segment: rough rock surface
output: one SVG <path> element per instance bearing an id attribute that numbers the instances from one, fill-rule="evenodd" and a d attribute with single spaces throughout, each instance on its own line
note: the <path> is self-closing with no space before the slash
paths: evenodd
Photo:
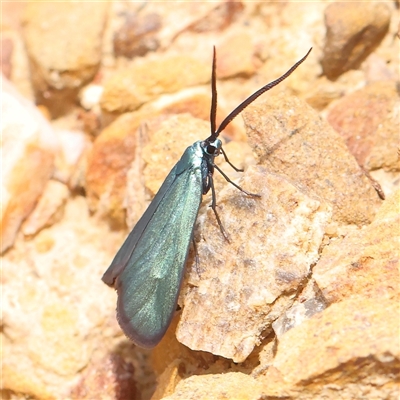
<path id="1" fill-rule="evenodd" d="M 24 222 L 22 228 L 22 232 L 27 236 L 36 234 L 45 227 L 53 225 L 58 220 L 61 218 L 62 211 L 69 194 L 67 186 L 60 182 L 53 180 L 49 180 L 46 185 L 38 202 L 35 208 Z"/>
<path id="2" fill-rule="evenodd" d="M 390 22 L 390 8 L 384 3 L 368 2 L 362 3 L 334 3 L 329 5 L 325 10 L 326 38 L 322 63 L 326 76 L 332 79 L 336 78 L 344 72 L 352 68 L 357 68 L 364 59 L 377 47 L 388 31 Z"/>
<path id="3" fill-rule="evenodd" d="M 100 345 L 98 340 L 93 340 L 107 325 L 107 316 L 103 309 L 107 303 L 111 308 L 115 300 L 114 293 L 106 289 L 100 280 L 100 269 L 109 262 L 112 255 L 112 243 L 118 240 L 118 235 L 110 233 L 106 226 L 96 225 L 90 220 L 84 198 L 80 197 L 68 202 L 62 222 L 40 232 L 32 241 L 20 242 L 12 249 L 2 261 L 3 325 L 3 386 L 17 393 L 25 393 L 30 396 L 43 399 L 66 398 L 75 383 L 77 374 L 86 367 Z"/>
<path id="4" fill-rule="evenodd" d="M 110 354 L 110 356 L 99 360 L 95 360 L 86 370 L 77 386 L 75 386 L 71 393 L 71 398 L 78 400 L 91 400 L 94 398 L 102 398 L 133 399 L 137 399 L 137 393 L 134 381 L 131 379 L 133 372 L 132 364 L 125 362 L 121 356 L 116 354 Z"/>
<path id="5" fill-rule="evenodd" d="M 57 140 L 49 124 L 33 106 L 19 95 L 11 85 L 3 79 L 2 92 L 2 115 L 0 128 L 2 137 L 2 179 L 1 244 L 1 253 L 13 244 L 15 237 L 22 222 L 33 209 L 39 197 L 44 190 L 48 181 L 54 171 L 54 161 L 58 145 Z"/>
<path id="6" fill-rule="evenodd" d="M 347 148 L 344 142 L 328 123 L 318 116 L 312 108 L 298 98 L 281 95 L 271 98 L 264 103 L 250 106 L 243 114 L 250 142 L 261 164 L 267 166 L 269 170 L 286 176 L 293 181 L 305 186 L 332 204 L 334 209 L 333 219 L 341 223 L 362 225 L 371 221 L 380 204 L 379 198 L 365 174 Z"/>
<path id="7" fill-rule="evenodd" d="M 136 64 L 129 68 L 124 69 L 115 74 L 105 83 L 103 95 L 101 101 L 102 108 L 105 112 L 118 114 L 129 111 L 134 111 L 147 102 L 162 94 L 167 93 L 175 92 L 183 88 L 201 84 L 207 82 L 210 78 L 209 70 L 205 64 L 192 57 L 182 56 L 175 56 L 159 60 L 149 60 L 141 64 Z"/>
<path id="8" fill-rule="evenodd" d="M 372 223 L 363 229 L 348 234 L 345 238 L 335 241 L 322 252 L 321 258 L 313 271 L 313 276 L 326 299 L 330 303 L 339 301 L 352 295 L 362 295 L 366 297 L 386 298 L 395 300 L 399 298 L 400 293 L 399 256 L 398 246 L 400 238 L 400 192 L 398 189 L 381 208 L 378 214 Z"/>
<path id="9" fill-rule="evenodd" d="M 400 393 L 397 381 L 400 365 L 400 350 L 398 338 L 398 320 L 392 316 L 399 316 L 399 303 L 378 297 L 370 298 L 362 296 L 347 299 L 328 308 L 323 312 L 288 332 L 280 339 L 275 357 L 263 380 L 265 395 L 298 399 L 320 398 L 324 397 L 331 399 L 337 398 L 339 389 L 343 398 L 362 399 L 368 393 L 367 398 L 379 398 L 396 399 Z M 375 305 L 380 302 L 379 310 Z"/>
<path id="10" fill-rule="evenodd" d="M 75 101 L 80 87 L 92 79 L 100 66 L 102 42 L 102 34 L 104 30 L 109 2 L 94 3 L 88 2 L 77 3 L 73 2 L 58 3 L 50 2 L 31 2 L 26 8 L 23 33 L 30 63 L 32 81 L 38 102 L 47 106 L 53 115 L 58 116 L 70 109 Z"/>
<path id="11" fill-rule="evenodd" d="M 366 87 L 344 97 L 331 106 L 327 120 L 344 139 L 348 147 L 357 160 L 359 164 L 370 170 L 381 169 L 396 171 L 400 171 L 400 163 L 397 152 L 397 147 L 399 143 L 400 109 L 400 97 L 394 82 L 386 81 L 381 81 L 370 84 Z"/>
<path id="12" fill-rule="evenodd" d="M 86 187 L 89 207 L 94 211 L 96 210 L 101 214 L 106 214 L 110 216 L 112 220 L 116 221 L 120 224 L 124 224 L 125 220 L 125 213 L 121 205 L 125 199 L 126 189 L 126 175 L 129 168 L 130 164 L 134 158 L 137 142 L 137 130 L 142 120 L 146 116 L 136 113 L 128 113 L 122 115 L 111 124 L 98 136 L 88 157 L 86 175 Z"/>
<path id="13" fill-rule="evenodd" d="M 201 235 L 197 242 L 199 265 L 193 268 L 188 280 L 189 286 L 184 292 L 183 311 L 177 331 L 177 339 L 192 349 L 206 351 L 232 359 L 236 362 L 243 362 L 261 340 L 263 332 L 270 328 L 270 324 L 291 305 L 298 289 L 304 282 L 310 271 L 310 265 L 316 262 L 325 227 L 330 222 L 331 208 L 307 192 L 302 191 L 282 177 L 269 173 L 265 168 L 253 166 L 247 170 L 239 185 L 249 192 L 259 194 L 262 198 L 254 198 L 245 195 L 232 186 L 218 193 L 218 211 L 223 225 L 230 239 L 229 244 L 221 234 L 212 211 L 208 210 L 206 220 L 200 217 Z"/>

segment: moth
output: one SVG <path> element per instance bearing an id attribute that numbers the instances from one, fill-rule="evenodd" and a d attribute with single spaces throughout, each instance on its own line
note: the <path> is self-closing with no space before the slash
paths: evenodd
<path id="1" fill-rule="evenodd" d="M 169 173 L 156 195 L 125 241 L 101 279 L 107 284 L 116 289 L 118 294 L 117 307 L 117 319 L 124 333 L 139 347 L 151 348 L 158 344 L 164 335 L 172 319 L 176 306 L 195 224 L 203 195 L 212 190 L 212 208 L 222 232 L 227 238 L 216 209 L 216 196 L 213 181 L 214 170 L 219 171 L 227 181 L 246 194 L 252 196 L 259 196 L 247 192 L 231 181 L 225 173 L 214 163 L 215 157 L 222 154 L 227 162 L 237 171 L 241 171 L 231 164 L 222 148 L 222 143 L 218 136 L 237 115 L 262 94 L 277 85 L 289 76 L 308 56 L 312 48 L 282 76 L 259 89 L 240 104 L 216 127 L 217 92 L 216 85 L 216 52 L 214 47 L 211 79 L 212 97 L 210 116 L 211 135 L 203 141 L 197 141 L 186 149 L 181 158 Z"/>

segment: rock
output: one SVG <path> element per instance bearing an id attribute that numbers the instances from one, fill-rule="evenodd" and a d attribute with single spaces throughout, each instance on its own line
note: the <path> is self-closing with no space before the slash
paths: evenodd
<path id="1" fill-rule="evenodd" d="M 361 3 L 333 3 L 328 5 L 325 10 L 326 38 L 322 63 L 325 75 L 330 79 L 335 79 L 344 72 L 350 69 L 359 67 L 361 63 L 380 43 L 388 31 L 390 22 L 391 11 L 388 5 L 384 3 L 368 2 Z"/>
<path id="2" fill-rule="evenodd" d="M 192 98 L 181 103 L 175 103 L 163 107 L 161 116 L 148 121 L 153 123 L 147 124 L 148 141 L 143 141 L 143 134 L 141 139 L 143 147 L 140 158 L 144 163 L 140 169 L 134 169 L 133 164 L 129 171 L 128 184 L 128 188 L 134 186 L 134 182 L 138 176 L 143 176 L 146 191 L 154 195 L 172 168 L 182 155 L 185 149 L 196 141 L 204 139 L 209 136 L 210 128 L 209 122 L 202 121 L 187 114 L 165 116 L 163 112 L 168 112 L 168 110 L 177 111 L 186 109 L 187 106 L 192 114 L 201 113 L 196 107 L 196 105 L 202 106 L 201 102 L 196 103 L 196 98 Z M 245 143 L 237 142 L 229 142 L 228 146 L 226 149 L 234 163 L 240 166 L 246 165 L 251 161 L 245 161 L 246 156 L 254 161 L 249 148 Z M 221 188 L 225 185 L 226 181 L 220 175 L 215 178 L 215 184 L 216 188 Z M 132 207 L 128 206 L 128 216 L 137 215 L 136 221 L 139 216 L 133 211 L 136 207 Z M 134 197 L 128 191 L 128 204 L 135 204 Z M 234 148 L 234 151 L 230 152 L 228 147 Z M 221 156 L 218 163 L 221 167 Z M 136 172 L 136 176 L 131 175 Z"/>
<path id="3" fill-rule="evenodd" d="M 181 157 L 187 147 L 191 145 L 196 141 L 200 139 L 205 138 L 209 135 L 209 124 L 204 121 L 194 118 L 187 114 L 183 114 L 151 120 L 154 122 L 148 125 L 147 133 L 141 135 L 141 143 L 138 149 L 137 156 L 132 164 L 128 173 L 127 216 L 130 227 L 140 218 L 150 201 L 155 195 L 168 174 Z"/>
<path id="4" fill-rule="evenodd" d="M 91 136 L 94 137 L 98 136 L 102 128 L 100 101 L 101 96 L 103 92 L 103 86 L 99 84 L 92 83 L 82 88 L 79 94 L 80 105 L 83 107 L 79 111 L 79 119 L 82 123 L 82 129 Z"/>
<path id="5" fill-rule="evenodd" d="M 224 228 L 229 235 L 230 243 L 224 240 L 213 213 L 210 208 L 205 219 L 204 207 L 198 219 L 201 230 L 197 230 L 195 236 L 199 265 L 193 265 L 181 298 L 183 310 L 176 334 L 179 341 L 194 350 L 206 351 L 232 359 L 236 362 L 243 362 L 261 341 L 265 330 L 269 328 L 272 322 L 292 305 L 298 289 L 310 271 L 310 265 L 316 261 L 325 227 L 331 216 L 331 209 L 318 199 L 309 196 L 282 177 L 268 172 L 263 167 L 251 166 L 238 184 L 249 192 L 261 194 L 261 198 L 248 197 L 230 185 L 217 194 L 217 210 Z"/>
<path id="6" fill-rule="evenodd" d="M 31 68 L 31 76 L 38 102 L 47 106 L 53 116 L 58 116 L 71 109 L 76 101 L 79 89 L 93 78 L 100 65 L 102 40 L 109 3 L 105 2 L 101 3 L 48 3 L 32 2 L 27 5 L 24 20 L 24 27 L 23 32 Z"/>
<path id="7" fill-rule="evenodd" d="M 146 55 L 145 54 L 150 51 L 155 51 L 160 45 L 158 37 L 158 32 L 161 26 L 162 21 L 160 15 L 156 13 L 149 13 L 140 16 L 133 12 L 129 12 L 125 14 L 124 23 L 114 35 L 113 42 L 114 52 L 116 56 L 123 56 L 129 58 Z"/>
<path id="8" fill-rule="evenodd" d="M 335 100 L 345 97 L 349 92 L 353 92 L 355 89 L 362 88 L 365 84 L 365 77 L 363 72 L 359 70 L 349 70 L 341 75 L 334 81 L 329 80 L 326 76 L 322 76 L 316 80 L 310 89 L 305 94 L 303 98 L 305 99 L 307 103 L 317 110 L 322 110 Z"/>
<path id="9" fill-rule="evenodd" d="M 385 58 L 382 56 L 373 53 L 368 56 L 366 60 L 363 64 L 363 68 L 365 71 L 365 76 L 368 83 L 376 82 L 381 81 L 390 81 L 397 82 L 397 73 L 392 69 L 393 67 L 390 62 L 391 61 L 389 57 Z"/>
<path id="10" fill-rule="evenodd" d="M 1 30 L 1 37 L 0 41 L 1 45 L 0 63 L 3 76 L 10 80 L 15 73 L 15 55 L 16 51 L 19 46 L 16 42 L 20 40 L 18 31 L 20 27 L 20 20 L 25 5 L 22 3 L 11 2 L 3 5 L 2 10 L 2 18 L 0 30 Z"/>
<path id="11" fill-rule="evenodd" d="M 248 31 L 246 30 L 240 31 L 237 30 L 225 36 L 218 46 L 217 59 L 217 68 L 216 73 L 219 80 L 237 75 L 246 76 L 251 76 L 255 71 L 255 66 L 253 58 L 254 56 L 254 45 L 253 40 Z"/>
<path id="12" fill-rule="evenodd" d="M 202 354 L 202 353 L 193 351 L 179 342 L 176 337 L 175 333 L 179 320 L 180 314 L 178 311 L 175 315 L 165 335 L 158 346 L 156 346 L 152 352 L 151 357 L 152 364 L 155 373 L 159 376 L 166 370 L 166 368 L 178 361 L 182 364 L 182 370 L 186 370 L 197 364 L 200 354 L 204 355 L 204 358 L 207 359 L 209 355 L 206 353 Z"/>
<path id="13" fill-rule="evenodd" d="M 397 399 L 400 393 L 395 381 L 400 369 L 400 352 L 398 336 L 398 321 L 400 317 L 398 302 L 384 298 L 361 295 L 353 298 L 349 298 L 331 306 L 304 323 L 292 329 L 280 338 L 275 357 L 272 364 L 263 375 L 257 378 L 263 385 L 265 398 L 311 399 L 315 398 L 338 399 L 338 392 L 342 398 L 356 399 L 373 398 Z"/>
<path id="14" fill-rule="evenodd" d="M 12 61 L 11 63 L 13 48 L 14 46 L 11 38 L 6 37 L 1 39 L 1 49 L 2 49 L 0 61 L 0 68 L 2 73 L 7 79 L 11 79 L 12 65 Z"/>
<path id="15" fill-rule="evenodd" d="M 367 224 L 372 220 L 381 202 L 367 177 L 349 152 L 343 140 L 328 123 L 321 119 L 315 111 L 301 99 L 283 95 L 272 96 L 262 104 L 249 106 L 243 113 L 250 144 L 262 165 L 267 166 L 268 170 L 285 176 L 296 184 L 304 186 L 333 205 L 333 219 L 342 224 L 354 224 L 358 225 Z"/>
<path id="16" fill-rule="evenodd" d="M 400 121 L 400 99 L 394 82 L 382 81 L 370 84 L 363 88 L 342 98 L 332 105 L 327 116 L 327 120 L 344 139 L 349 149 L 360 165 L 364 166 L 368 171 L 383 168 L 388 171 L 400 171 L 400 163 L 397 152 Z"/>
<path id="17" fill-rule="evenodd" d="M 400 188 L 400 183 L 399 176 L 398 172 L 388 171 L 382 169 L 378 169 L 380 170 L 375 170 L 370 172 L 370 176 L 377 182 L 378 182 L 381 189 L 385 195 L 387 197 L 394 193 L 398 189 Z"/>
<path id="18" fill-rule="evenodd" d="M 149 104 L 149 108 L 154 109 L 157 114 L 179 114 L 188 113 L 197 118 L 210 122 L 211 92 L 211 88 L 201 86 L 182 90 L 174 94 L 169 94 L 158 97 L 156 100 Z M 234 121 L 223 132 L 224 136 L 229 136 L 230 138 L 245 139 L 245 133 Z M 224 98 L 220 96 L 218 104 L 218 114 L 216 120 L 217 127 L 221 123 L 224 117 L 228 115 L 230 110 L 226 109 L 224 102 Z"/>
<path id="19" fill-rule="evenodd" d="M 305 287 L 297 297 L 293 304 L 285 313 L 280 316 L 273 322 L 272 327 L 278 339 L 291 328 L 302 324 L 305 320 L 322 311 L 327 307 L 327 303 L 318 286 L 314 280 L 310 279 Z"/>
<path id="20" fill-rule="evenodd" d="M 228 372 L 228 373 L 217 375 L 205 375 L 193 376 L 183 381 L 178 384 L 174 393 L 170 396 L 164 397 L 165 400 L 184 400 L 211 399 L 217 400 L 232 399 L 250 400 L 262 398 L 262 385 L 257 382 L 254 378 L 239 372 Z"/>
<path id="21" fill-rule="evenodd" d="M 220 31 L 229 26 L 233 21 L 239 17 L 244 8 L 243 2 L 239 1 L 232 2 L 230 1 L 226 2 L 222 1 L 217 1 L 208 5 L 209 9 L 207 10 L 207 14 L 202 15 L 197 13 L 196 18 L 197 20 L 192 23 L 189 27 L 189 29 L 197 33 L 215 31 Z"/>
<path id="22" fill-rule="evenodd" d="M 82 170 L 86 155 L 92 145 L 87 135 L 85 135 L 81 130 L 65 129 L 66 121 L 60 121 L 60 126 L 53 122 L 53 126 L 56 134 L 59 140 L 60 150 L 55 161 L 55 168 L 54 176 L 60 181 L 68 185 L 68 187 L 72 190 L 82 187 L 82 184 L 76 184 L 77 176 L 83 174 Z"/>
<path id="23" fill-rule="evenodd" d="M 204 121 L 198 120 L 186 115 L 180 115 L 168 119 L 165 123 L 161 124 L 160 129 L 154 132 L 148 144 L 144 147 L 142 155 L 145 166 L 143 173 L 144 180 L 153 197 L 156 193 L 170 171 L 176 163 L 181 157 L 187 147 L 191 145 L 197 140 L 196 136 L 207 137 L 209 125 Z"/>
<path id="24" fill-rule="evenodd" d="M 137 221 L 149 199 L 148 192 L 145 196 L 143 183 L 139 178 L 143 173 L 144 164 L 138 165 L 130 163 L 140 162 L 142 148 L 153 131 L 152 121 L 158 121 L 168 118 L 168 114 L 178 114 L 188 112 L 197 117 L 209 120 L 210 97 L 204 90 L 189 89 L 174 95 L 162 96 L 152 103 L 147 105 L 137 112 L 127 113 L 120 116 L 97 137 L 89 156 L 86 177 L 86 185 L 88 200 L 91 209 L 109 217 L 118 224 L 125 224 L 126 210 L 128 206 L 128 226 Z M 179 116 L 167 129 L 170 136 L 160 137 L 158 142 L 152 142 L 153 148 L 149 147 L 148 153 L 155 157 L 170 158 L 170 163 L 155 164 L 152 168 L 158 169 L 159 182 L 165 179 L 170 169 L 179 159 L 185 149 L 194 142 L 208 137 L 210 133 L 209 122 L 201 123 L 193 118 Z M 243 132 L 233 123 L 225 132 L 233 136 L 241 137 Z M 145 128 L 140 137 L 137 130 L 142 123 Z M 168 155 L 163 151 L 175 149 L 174 154 Z M 149 189 L 153 195 L 156 185 Z M 159 129 L 159 123 L 155 122 L 157 126 L 154 130 Z M 132 189 L 127 194 L 127 187 Z M 217 122 L 222 121 L 218 117 Z"/>
<path id="25" fill-rule="evenodd" d="M 2 115 L 1 122 L 2 144 L 2 180 L 1 253 L 12 245 L 22 222 L 34 208 L 54 170 L 54 159 L 58 149 L 57 139 L 51 127 L 33 105 L 18 94 L 12 86 L 3 77 L 2 94 Z"/>
<path id="26" fill-rule="evenodd" d="M 260 2 L 258 6 L 262 25 L 256 25 L 252 35 L 261 58 L 265 62 L 257 71 L 257 86 L 254 90 L 277 78 L 289 69 L 292 65 L 303 57 L 312 46 L 313 48 L 305 63 L 291 76 L 275 88 L 270 93 L 278 93 L 288 87 L 293 94 L 299 95 L 304 92 L 308 92 L 313 86 L 314 81 L 323 73 L 320 63 L 320 47 L 322 47 L 322 35 L 325 31 L 322 14 L 325 7 L 325 3 L 319 2 L 310 3 L 304 2 L 289 3 L 269 2 Z"/>
<path id="27" fill-rule="evenodd" d="M 161 399 L 174 393 L 176 386 L 181 380 L 186 378 L 192 374 L 188 371 L 195 371 L 195 374 L 199 374 L 207 368 L 212 368 L 216 357 L 208 353 L 191 351 L 189 348 L 178 342 L 175 333 L 179 317 L 178 312 L 173 319 L 171 324 L 159 345 L 154 348 L 151 355 L 152 365 L 157 376 L 157 388 L 151 398 L 153 400 Z M 218 370 L 222 373 L 222 367 Z M 226 362 L 221 364 L 226 366 Z"/>
<path id="28" fill-rule="evenodd" d="M 136 13 L 139 18 L 145 18 L 145 15 L 157 15 L 161 21 L 159 30 L 157 34 L 157 39 L 162 49 L 166 49 L 170 48 L 172 43 L 176 44 L 182 36 L 190 37 L 192 41 L 197 41 L 197 38 L 201 38 L 200 34 L 214 33 L 221 34 L 225 28 L 229 27 L 233 22 L 241 16 L 244 6 L 241 1 L 229 2 L 219 0 L 212 2 L 196 2 L 175 4 L 167 3 L 148 3 L 145 8 L 133 9 L 134 5 L 127 6 L 131 11 Z M 214 35 L 213 41 L 216 40 Z M 194 49 L 189 47 L 190 50 Z"/>
<path id="29" fill-rule="evenodd" d="M 134 223 L 139 218 L 148 200 L 148 196 L 145 196 L 143 182 L 141 178 L 143 171 L 140 155 L 148 136 L 148 130 L 141 124 L 145 122 L 151 126 L 150 119 L 156 117 L 157 112 L 149 110 L 134 112 L 121 115 L 98 136 L 88 157 L 86 176 L 86 188 L 89 207 L 101 215 L 106 216 L 119 225 L 126 225 L 126 206 L 136 209 Z M 134 188 L 132 192 L 135 199 L 129 197 L 127 202 L 127 188 Z M 131 167 L 133 169 L 128 182 L 127 177 Z M 130 165 L 136 161 L 141 165 Z M 137 129 L 142 126 L 141 134 Z M 187 134 L 186 129 L 182 139 Z M 138 208 L 138 202 L 142 205 Z M 169 171 L 164 174 L 165 178 Z M 132 218 L 128 214 L 128 219 Z M 182 146 L 182 154 L 184 149 Z"/>
<path id="30" fill-rule="evenodd" d="M 101 99 L 101 106 L 104 112 L 115 114 L 120 114 L 129 111 L 135 110 L 145 103 L 155 98 L 161 94 L 175 92 L 188 87 L 201 84 L 209 81 L 210 77 L 210 68 L 203 63 L 192 57 L 180 55 L 161 58 L 153 60 L 147 60 L 116 72 L 105 84 L 104 88 L 104 92 Z"/>
<path id="31" fill-rule="evenodd" d="M 124 225 L 126 216 L 123 205 L 126 194 L 126 175 L 131 163 L 134 160 L 137 143 L 137 130 L 144 116 L 140 113 L 130 113 L 122 115 L 106 128 L 101 133 L 96 139 L 87 160 L 86 181 L 87 200 L 89 206 L 92 211 L 97 211 L 101 215 L 106 215 L 110 216 L 112 220 L 120 225 Z"/>
<path id="32" fill-rule="evenodd" d="M 32 86 L 30 79 L 30 74 L 26 51 L 21 33 L 20 20 L 26 3 L 7 3 L 8 5 L 2 8 L 2 16 L 3 16 L 1 28 L 1 58 L 2 72 L 5 77 L 10 80 L 21 95 L 33 102 L 34 98 Z"/>
<path id="33" fill-rule="evenodd" d="M 336 241 L 324 248 L 320 259 L 313 270 L 313 276 L 328 303 L 337 302 L 355 295 L 361 295 L 368 298 L 399 300 L 399 262 L 398 245 L 400 238 L 399 226 L 400 222 L 400 189 L 389 198 L 384 203 L 372 223 L 363 229 L 350 233 L 344 238 Z"/>
<path id="34" fill-rule="evenodd" d="M 100 103 L 101 96 L 103 92 L 103 86 L 102 86 L 98 84 L 89 84 L 81 90 L 80 95 L 80 103 L 85 110 L 92 110 L 98 107 L 99 107 Z"/>
<path id="35" fill-rule="evenodd" d="M 107 288 L 100 280 L 101 274 L 111 260 L 112 256 L 122 239 L 122 235 L 111 232 L 105 224 L 100 224 L 89 217 L 86 203 L 83 197 L 77 196 L 67 202 L 64 217 L 62 221 L 42 231 L 30 241 L 18 241 L 14 247 L 5 254 L 2 260 L 2 297 L 3 389 L 16 393 L 22 393 L 33 398 L 50 399 L 68 399 L 70 390 L 76 386 L 80 374 L 92 359 L 103 359 L 111 350 L 112 346 L 117 345 L 116 340 L 115 329 L 110 329 L 107 325 L 110 312 L 114 314 L 115 302 L 115 293 Z M 105 335 L 104 345 L 98 346 L 101 340 L 99 335 Z"/>
<path id="36" fill-rule="evenodd" d="M 399 303 L 386 297 L 381 302 L 378 294 L 371 298 L 364 297 L 361 292 L 356 297 L 342 299 L 339 303 L 333 305 L 282 335 L 272 352 L 272 357 L 266 359 L 260 353 L 260 364 L 251 373 L 243 367 L 243 373 L 226 373 L 227 370 L 235 370 L 235 365 L 223 365 L 221 358 L 211 367 L 203 363 L 203 367 L 214 372 L 198 377 L 196 365 L 192 359 L 191 373 L 185 374 L 188 367 L 178 353 L 175 359 L 161 376 L 161 380 L 169 376 L 170 387 L 165 387 L 164 396 L 160 393 L 152 399 L 156 400 L 169 395 L 171 399 L 191 398 L 191 393 L 196 393 L 198 398 L 208 398 L 211 392 L 213 398 L 222 398 L 223 394 L 235 389 L 237 396 L 232 393 L 228 398 L 247 398 L 245 393 L 240 392 L 239 384 L 253 390 L 250 398 L 277 398 L 300 399 L 321 398 L 336 399 L 338 391 L 348 398 L 360 399 L 365 398 L 365 393 L 370 393 L 372 398 L 397 399 L 400 390 L 394 381 L 400 366 L 400 350 L 397 335 L 397 323 L 399 315 Z M 208 392 L 203 394 L 204 386 Z M 213 384 L 218 381 L 218 386 Z"/>
<path id="37" fill-rule="evenodd" d="M 53 180 L 49 180 L 46 185 L 40 198 L 34 210 L 33 211 L 24 222 L 22 228 L 22 232 L 27 236 L 33 235 L 40 231 L 43 228 L 52 224 L 61 218 L 63 209 L 64 206 L 69 194 L 68 188 L 63 184 Z"/>
<path id="38" fill-rule="evenodd" d="M 156 389 L 151 398 L 151 400 L 160 400 L 168 396 L 173 394 L 177 385 L 181 380 L 180 368 L 182 364 L 178 361 L 179 362 L 173 362 L 169 365 L 167 367 L 157 379 L 157 385 Z"/>
<path id="39" fill-rule="evenodd" d="M 80 381 L 71 393 L 71 398 L 78 400 L 91 400 L 94 398 L 100 398 L 105 400 L 124 399 L 136 399 L 138 395 L 133 377 L 133 368 L 132 364 L 125 362 L 123 358 L 116 354 L 112 354 L 102 359 L 95 360 L 90 367 L 86 369 Z"/>

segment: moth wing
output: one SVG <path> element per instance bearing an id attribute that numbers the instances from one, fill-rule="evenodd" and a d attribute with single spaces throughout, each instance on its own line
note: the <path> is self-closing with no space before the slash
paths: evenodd
<path id="1" fill-rule="evenodd" d="M 155 196 L 144 213 L 128 236 L 123 244 L 115 256 L 111 264 L 102 277 L 103 282 L 110 286 L 114 286 L 115 279 L 126 267 L 137 245 L 138 241 L 158 208 L 161 201 L 162 201 L 177 177 L 176 173 L 177 165 L 175 165 L 173 169 L 172 169 Z"/>
<path id="2" fill-rule="evenodd" d="M 182 169 L 182 164 L 178 163 L 178 174 L 173 181 L 168 183 L 168 187 L 163 195 L 162 202 L 157 201 L 157 206 L 151 209 L 152 215 L 143 216 L 144 223 L 139 228 L 141 235 L 135 239 L 135 247 L 128 260 L 125 268 L 116 277 L 114 285 L 118 293 L 117 316 L 120 325 L 127 336 L 137 344 L 143 347 L 153 347 L 160 341 L 169 325 L 175 310 L 191 239 L 202 196 L 202 183 L 201 170 L 190 165 Z"/>

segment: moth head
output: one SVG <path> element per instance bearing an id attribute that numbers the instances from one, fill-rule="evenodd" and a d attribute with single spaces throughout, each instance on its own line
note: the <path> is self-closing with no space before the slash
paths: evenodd
<path id="1" fill-rule="evenodd" d="M 202 146 L 205 153 L 211 156 L 217 156 L 220 154 L 222 146 L 222 142 L 220 139 L 216 138 L 209 138 L 202 142 Z"/>

